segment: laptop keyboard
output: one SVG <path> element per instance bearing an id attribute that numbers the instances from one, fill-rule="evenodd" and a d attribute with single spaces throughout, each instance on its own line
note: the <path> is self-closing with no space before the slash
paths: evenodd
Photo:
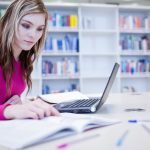
<path id="1" fill-rule="evenodd" d="M 74 108 L 83 107 L 87 107 L 91 106 L 97 102 L 97 101 L 101 99 L 97 98 L 89 98 L 91 99 L 86 99 L 78 100 L 70 104 L 68 104 L 62 107 L 63 108 Z"/>

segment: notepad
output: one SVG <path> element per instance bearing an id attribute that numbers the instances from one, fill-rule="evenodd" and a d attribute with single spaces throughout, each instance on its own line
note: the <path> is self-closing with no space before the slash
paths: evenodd
<path id="1" fill-rule="evenodd" d="M 112 120 L 104 118 L 98 117 L 75 114 L 63 113 L 65 114 L 61 114 L 61 116 L 53 116 L 49 117 L 39 120 L 28 119 L 20 120 L 15 120 L 1 121 L 0 126 L 0 145 L 11 149 L 19 149 L 35 144 L 45 141 L 49 141 L 64 137 L 71 135 L 77 134 L 89 130 L 87 129 L 91 129 L 103 126 L 114 124 L 120 122 L 117 120 Z"/>

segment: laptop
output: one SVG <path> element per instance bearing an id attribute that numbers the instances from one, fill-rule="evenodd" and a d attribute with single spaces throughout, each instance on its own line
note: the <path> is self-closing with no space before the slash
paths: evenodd
<path id="1" fill-rule="evenodd" d="M 54 107 L 60 112 L 78 113 L 93 113 L 100 109 L 100 108 L 105 102 L 108 96 L 115 79 L 119 68 L 119 64 L 117 63 L 115 63 L 115 64 L 112 71 L 105 88 L 101 97 L 97 98 L 98 97 L 88 98 L 90 99 L 85 99 L 75 100 L 71 102 L 66 102 L 55 104 Z"/>

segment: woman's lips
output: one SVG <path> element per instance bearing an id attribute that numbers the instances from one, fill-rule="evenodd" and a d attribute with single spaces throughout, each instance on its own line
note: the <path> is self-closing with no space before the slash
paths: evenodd
<path id="1" fill-rule="evenodd" d="M 33 44 L 35 42 L 30 41 L 26 41 L 25 39 L 25 42 L 29 44 Z"/>

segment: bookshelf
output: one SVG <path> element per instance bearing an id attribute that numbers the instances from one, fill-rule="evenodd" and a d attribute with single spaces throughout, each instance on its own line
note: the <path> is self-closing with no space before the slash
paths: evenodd
<path id="1" fill-rule="evenodd" d="M 150 61 L 149 57 L 150 53 L 150 23 L 150 8 L 145 6 L 146 7 L 129 7 L 123 6 L 119 8 L 119 23 L 120 45 L 120 49 L 121 69 L 121 90 L 125 89 L 126 87 L 130 89 L 132 88 L 136 91 L 149 91 L 150 89 L 149 83 L 150 83 L 149 79 L 150 77 Z"/>
<path id="2" fill-rule="evenodd" d="M 140 7 L 120 6 L 102 4 L 68 3 L 61 3 L 45 2 L 49 12 L 48 32 L 46 41 L 40 56 L 34 65 L 34 70 L 32 74 L 33 87 L 30 95 L 35 96 L 44 93 L 69 91 L 77 89 L 86 94 L 102 93 L 114 64 L 116 62 L 120 63 L 120 69 L 112 89 L 112 92 L 123 92 L 129 89 L 135 89 L 135 91 L 150 91 L 150 58 L 149 60 L 150 52 L 150 12 L 150 8 L 145 6 Z M 0 2 L 1 14 L 4 10 L 10 2 Z M 72 22 L 67 23 L 72 17 Z"/>
<path id="3" fill-rule="evenodd" d="M 84 4 L 80 6 L 80 39 L 80 55 L 81 85 L 81 89 L 82 93 L 99 93 L 103 91 L 107 81 L 109 75 L 113 66 L 114 62 L 119 61 L 119 55 L 117 55 L 118 51 L 117 40 L 118 42 L 117 25 L 118 21 L 117 23 L 118 14 L 117 7 L 109 5 L 98 5 Z M 119 91 L 119 80 L 117 77 L 116 82 L 116 83 L 112 90 L 114 92 Z"/>

